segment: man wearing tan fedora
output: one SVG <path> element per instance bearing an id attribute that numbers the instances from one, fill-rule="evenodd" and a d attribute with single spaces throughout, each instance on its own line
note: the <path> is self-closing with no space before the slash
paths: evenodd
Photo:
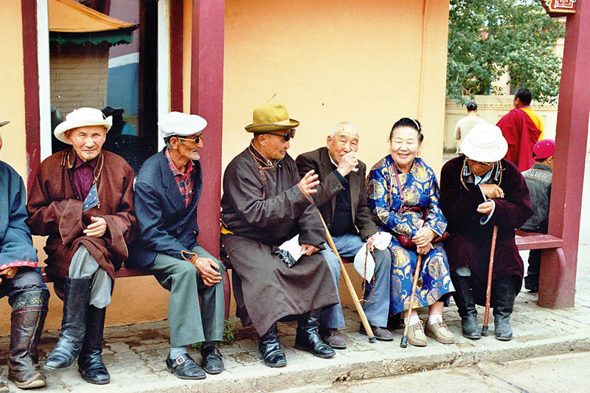
<path id="1" fill-rule="evenodd" d="M 10 354 L 8 362 L 8 376 L 20 389 L 38 388 L 46 385 L 46 377 L 38 370 L 37 363 L 38 358 L 37 347 L 47 312 L 49 293 L 38 268 L 37 252 L 32 243 L 30 231 L 25 222 L 27 217 L 26 208 L 26 193 L 23 180 L 11 166 L 0 160 L 0 297 L 7 296 L 12 309 L 11 317 Z M 9 391 L 7 382 L 0 377 L 0 393 Z M 0 127 L 7 125 L 9 121 L 0 121 Z M 0 151 L 2 147 L 2 140 L 0 136 Z"/>
<path id="2" fill-rule="evenodd" d="M 235 297 L 242 323 L 247 324 L 250 319 L 259 334 L 259 355 L 268 367 L 285 367 L 286 357 L 280 346 L 277 329 L 277 321 L 297 319 L 298 323 L 295 348 L 308 351 L 322 359 L 335 356 L 334 350 L 323 342 L 318 333 L 320 309 L 337 303 L 338 299 L 328 266 L 319 251 L 324 248 L 325 232 L 319 213 L 309 196 L 317 191 L 317 176 L 311 170 L 301 179 L 294 161 L 287 152 L 299 122 L 290 118 L 285 106 L 278 104 L 266 104 L 254 109 L 252 122 L 245 130 L 254 134 L 249 146 L 231 161 L 224 174 L 222 204 L 222 256 L 233 268 Z M 296 245 L 287 253 L 284 243 L 289 240 Z"/>
<path id="3" fill-rule="evenodd" d="M 107 384 L 111 379 L 101 357 L 106 306 L 110 303 L 115 272 L 128 257 L 127 244 L 133 240 L 136 230 L 133 195 L 133 171 L 123 158 L 101 149 L 112 123 L 112 118 L 104 116 L 100 110 L 91 108 L 80 108 L 70 113 L 53 131 L 57 139 L 72 146 L 45 159 L 39 166 L 30 191 L 27 207 L 29 215 L 28 224 L 34 234 L 48 237 L 45 250 L 48 255 L 46 273 L 54 280 L 56 293 L 64 300 L 62 326 L 58 342 L 47 358 L 44 367 L 50 370 L 59 370 L 71 366 L 77 357 L 80 374 L 88 382 L 96 384 Z"/>

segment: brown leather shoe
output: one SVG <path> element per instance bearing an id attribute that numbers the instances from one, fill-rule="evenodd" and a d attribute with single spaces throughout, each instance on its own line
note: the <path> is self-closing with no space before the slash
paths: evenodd
<path id="1" fill-rule="evenodd" d="M 370 325 L 371 328 L 376 339 L 382 341 L 393 341 L 394 338 L 392 333 L 387 329 L 386 328 L 378 327 Z M 361 335 L 367 335 L 367 333 L 363 325 L 361 323 L 359 331 Z"/>
<path id="2" fill-rule="evenodd" d="M 346 343 L 344 339 L 340 334 L 337 329 L 321 328 L 319 331 L 322 341 L 326 344 L 335 349 L 346 349 Z"/>

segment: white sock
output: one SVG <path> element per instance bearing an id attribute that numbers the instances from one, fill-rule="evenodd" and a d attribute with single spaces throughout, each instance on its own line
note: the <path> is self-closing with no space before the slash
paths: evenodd
<path id="1" fill-rule="evenodd" d="M 421 321 L 420 320 L 417 314 L 414 314 L 410 316 L 410 326 L 417 324 Z"/>
<path id="2" fill-rule="evenodd" d="M 437 322 L 441 322 L 443 321 L 442 316 L 441 314 L 431 314 L 433 315 L 429 315 L 428 320 L 429 324 L 433 325 L 437 323 Z"/>

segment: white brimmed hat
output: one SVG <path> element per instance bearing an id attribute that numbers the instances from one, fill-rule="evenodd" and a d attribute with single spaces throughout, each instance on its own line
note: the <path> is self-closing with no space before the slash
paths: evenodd
<path id="1" fill-rule="evenodd" d="M 506 155 L 508 148 L 508 144 L 503 136 L 500 128 L 494 125 L 486 123 L 481 123 L 476 125 L 469 131 L 461 145 L 461 149 L 467 158 L 480 162 L 493 162 L 501 160 Z"/>
<path id="2" fill-rule="evenodd" d="M 72 129 L 87 126 L 104 126 L 107 132 L 112 127 L 112 116 L 106 117 L 99 109 L 89 108 L 79 108 L 68 114 L 65 121 L 57 125 L 54 131 L 55 137 L 62 142 L 67 144 L 71 144 L 65 137 L 65 132 Z"/>
<path id="3" fill-rule="evenodd" d="M 207 125 L 207 121 L 203 118 L 197 115 L 193 115 L 177 112 L 170 112 L 161 119 L 158 124 L 160 135 L 164 139 L 169 137 L 176 136 L 184 137 L 196 134 L 204 130 Z"/>

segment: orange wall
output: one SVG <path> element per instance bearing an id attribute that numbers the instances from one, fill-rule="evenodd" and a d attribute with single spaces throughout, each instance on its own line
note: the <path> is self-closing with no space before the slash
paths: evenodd
<path id="1" fill-rule="evenodd" d="M 361 133 L 360 158 L 370 166 L 388 153 L 386 138 L 393 122 L 403 116 L 419 116 L 427 136 L 421 153 L 437 171 L 442 163 L 448 0 L 403 1 L 399 0 L 335 1 L 315 0 L 276 1 L 254 0 L 246 1 L 226 0 L 223 166 L 246 147 L 250 139 L 243 127 L 251 122 L 252 108 L 265 102 L 281 102 L 287 105 L 292 117 L 302 122 L 290 151 L 293 156 L 324 145 L 327 134 L 335 122 L 347 120 L 356 124 Z M 0 64 L 0 120 L 9 119 L 13 122 L 0 130 L 6 143 L 0 158 L 14 166 L 22 176 L 26 171 L 26 158 L 24 124 L 24 104 L 20 2 L 11 2 L 0 12 L 0 25 L 6 33 L 0 43 L 3 60 Z M 107 312 L 107 325 L 165 319 L 167 312 L 168 292 L 160 287 L 153 277 L 119 279 L 115 285 L 113 301 Z M 62 304 L 53 293 L 45 330 L 57 330 L 60 325 Z M 4 300 L 0 304 L 0 334 L 8 333 L 10 308 Z M 189 109 L 190 64 L 185 64 L 184 105 Z M 185 0 L 185 28 L 190 26 L 190 0 Z M 36 238 L 35 243 L 43 260 L 43 239 Z M 190 29 L 185 31 L 185 51 L 190 47 Z M 351 277 L 357 276 L 349 270 Z"/>
<path id="2" fill-rule="evenodd" d="M 370 167 L 388 153 L 387 137 L 393 123 L 402 116 L 421 117 L 426 138 L 421 153 L 437 171 L 441 166 L 444 129 L 444 113 L 448 1 L 433 1 L 374 0 L 362 1 L 346 0 L 337 2 L 323 0 L 267 1 L 263 0 L 239 1 L 227 0 L 226 4 L 223 157 L 224 166 L 248 145 L 251 136 L 244 131 L 244 126 L 251 122 L 253 108 L 268 101 L 286 104 L 291 116 L 301 122 L 297 135 L 291 144 L 290 154 L 294 157 L 298 154 L 325 145 L 326 136 L 335 123 L 346 120 L 355 124 L 361 133 L 359 155 Z"/>

